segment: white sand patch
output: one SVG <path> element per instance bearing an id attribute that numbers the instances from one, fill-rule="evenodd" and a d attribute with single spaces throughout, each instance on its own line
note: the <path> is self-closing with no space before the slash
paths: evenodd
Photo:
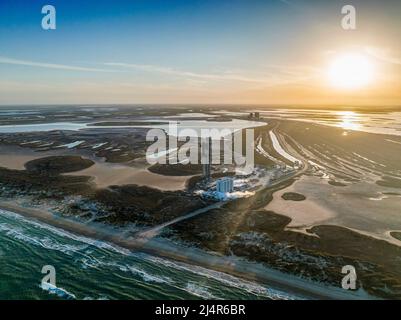
<path id="1" fill-rule="evenodd" d="M 80 145 L 86 141 L 76 141 L 74 142 L 58 146 L 58 148 L 64 148 L 62 147 L 69 149 L 75 148 L 76 147 Z"/>
<path id="2" fill-rule="evenodd" d="M 92 146 L 92 149 L 97 149 L 107 144 L 109 142 L 101 142 L 103 143 L 94 144 L 96 145 Z"/>
<path id="3" fill-rule="evenodd" d="M 280 144 L 277 137 L 276 136 L 273 131 L 269 131 L 269 133 L 274 149 L 282 156 L 291 162 L 293 163 L 297 162 L 300 163 L 302 162 L 298 159 L 294 157 L 285 151 Z"/>

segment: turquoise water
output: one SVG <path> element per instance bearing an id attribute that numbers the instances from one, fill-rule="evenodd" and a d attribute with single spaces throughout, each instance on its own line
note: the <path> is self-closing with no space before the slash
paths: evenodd
<path id="1" fill-rule="evenodd" d="M 203 299 L 288 299 L 293 297 L 258 284 L 242 280 L 223 273 L 138 253 L 132 253 L 103 242 L 77 236 L 0 209 L 0 299 Z M 52 265 L 56 270 L 56 278 L 57 294 L 48 289 L 41 287 L 41 281 L 44 276 L 41 272 L 44 265 Z"/>

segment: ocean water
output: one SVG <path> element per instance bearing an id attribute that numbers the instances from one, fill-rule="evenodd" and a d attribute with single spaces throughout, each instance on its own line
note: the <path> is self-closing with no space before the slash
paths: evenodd
<path id="1" fill-rule="evenodd" d="M 194 299 L 292 299 L 296 297 L 274 290 L 262 285 L 244 280 L 222 273 L 141 253 L 133 253 L 100 241 L 74 235 L 8 211 L 0 210 L 0 299 Z M 41 285 L 42 279 L 45 275 L 40 272 L 45 265 L 52 265 L 56 271 L 56 287 L 49 285 Z"/>

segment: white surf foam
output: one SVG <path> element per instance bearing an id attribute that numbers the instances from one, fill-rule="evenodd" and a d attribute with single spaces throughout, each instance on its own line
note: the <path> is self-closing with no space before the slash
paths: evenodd
<path id="1" fill-rule="evenodd" d="M 38 286 L 41 288 L 45 291 L 46 291 L 50 294 L 52 294 L 56 295 L 61 298 L 68 299 L 76 299 L 76 296 L 73 294 L 62 288 L 60 288 L 54 285 L 47 282 L 43 282 Z"/>
<path id="2" fill-rule="evenodd" d="M 39 246 L 46 249 L 54 250 L 62 252 L 68 255 L 72 255 L 72 253 L 82 250 L 86 249 L 88 245 L 78 245 L 62 244 L 48 237 L 39 237 L 31 235 L 21 228 L 13 226 L 9 224 L 5 223 L 0 223 L 0 232 L 4 232 L 8 236 L 13 238 L 17 240 L 20 240 L 33 245 Z"/>
<path id="3" fill-rule="evenodd" d="M 216 300 L 219 299 L 219 298 L 210 293 L 208 289 L 205 287 L 204 287 L 192 282 L 188 282 L 184 290 L 194 295 L 203 299 L 212 299 Z"/>
<path id="4" fill-rule="evenodd" d="M 37 228 L 41 228 L 42 229 L 47 230 L 57 235 L 62 237 L 71 239 L 78 242 L 82 242 L 99 248 L 106 249 L 122 254 L 126 255 L 130 255 L 132 253 L 128 250 L 103 241 L 97 240 L 82 236 L 79 236 L 59 228 L 51 226 L 47 224 L 41 223 L 31 219 L 28 219 L 18 214 L 13 212 L 0 209 L 0 214 L 13 219 L 22 221 L 31 225 Z"/>
<path id="5" fill-rule="evenodd" d="M 226 285 L 243 290 L 254 295 L 266 297 L 272 299 L 288 300 L 295 299 L 299 299 L 300 297 L 293 296 L 277 290 L 265 287 L 256 283 L 241 279 L 231 275 L 221 272 L 208 269 L 198 266 L 191 265 L 179 262 L 175 262 L 168 260 L 152 256 L 148 256 L 147 259 L 155 263 L 161 264 L 170 268 L 187 271 L 199 275 L 216 280 Z"/>

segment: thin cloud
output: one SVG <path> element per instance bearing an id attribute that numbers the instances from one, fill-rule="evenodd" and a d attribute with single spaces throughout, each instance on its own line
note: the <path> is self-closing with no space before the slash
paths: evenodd
<path id="1" fill-rule="evenodd" d="M 15 65 L 25 66 L 36 67 L 54 69 L 66 70 L 75 71 L 98 72 L 115 72 L 117 71 L 104 69 L 75 66 L 59 64 L 46 63 L 40 62 L 29 61 L 25 60 L 21 60 L 5 57 L 0 56 L 0 63 L 2 64 Z"/>
<path id="2" fill-rule="evenodd" d="M 390 50 L 388 49 L 383 49 L 375 47 L 366 47 L 365 50 L 367 54 L 379 60 L 389 63 L 394 64 L 401 65 L 401 58 L 393 56 Z"/>
<path id="3" fill-rule="evenodd" d="M 268 79 L 264 78 L 249 77 L 241 75 L 228 73 L 216 74 L 198 73 L 186 71 L 179 70 L 171 68 L 152 65 L 145 65 L 124 63 L 112 62 L 108 62 L 103 65 L 118 67 L 134 69 L 148 72 L 152 72 L 165 74 L 182 77 L 191 78 L 210 80 L 236 81 L 248 82 L 261 83 L 265 83 L 269 81 Z"/>

